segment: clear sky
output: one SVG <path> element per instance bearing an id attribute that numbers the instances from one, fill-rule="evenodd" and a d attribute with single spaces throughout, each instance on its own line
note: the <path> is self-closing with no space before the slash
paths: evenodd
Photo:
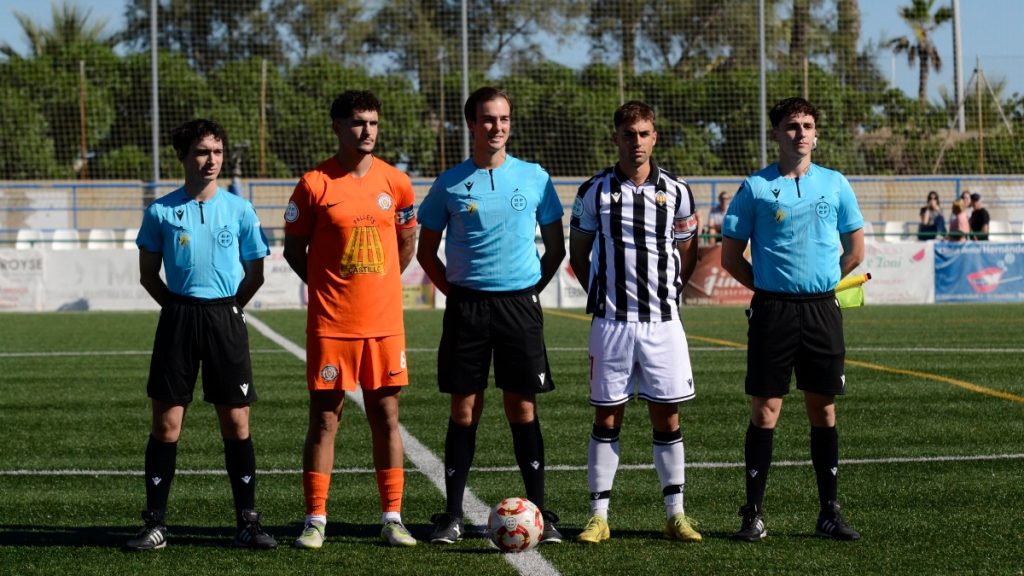
<path id="1" fill-rule="evenodd" d="M 1005 96 L 1024 92 L 1024 43 L 1016 36 L 1024 30 L 1024 0 L 960 0 L 963 59 L 963 80 L 965 84 L 971 79 L 978 57 L 988 80 L 994 83 L 1001 79 L 1006 81 Z M 876 46 L 886 39 L 910 34 L 910 30 L 897 14 L 898 7 L 907 4 L 910 0 L 859 0 L 862 16 L 861 43 L 873 42 Z M 48 25 L 51 21 L 51 4 L 46 0 L 0 0 L 0 39 L 22 52 L 24 48 L 24 37 L 14 15 L 15 9 L 27 14 L 38 23 Z M 942 72 L 932 72 L 929 84 L 929 98 L 938 102 L 939 87 L 945 87 L 949 94 L 953 94 L 953 81 L 952 22 L 941 27 L 935 38 L 940 48 L 943 64 Z M 886 78 L 894 78 L 896 85 L 913 98 L 917 93 L 917 69 L 908 67 L 905 55 L 893 58 L 889 50 L 880 50 L 877 64 Z M 80 0 L 78 5 L 91 8 L 93 18 L 107 18 L 110 32 L 119 29 L 123 21 L 124 0 Z M 556 59 L 571 66 L 579 63 L 571 61 L 580 57 L 563 51 Z"/>

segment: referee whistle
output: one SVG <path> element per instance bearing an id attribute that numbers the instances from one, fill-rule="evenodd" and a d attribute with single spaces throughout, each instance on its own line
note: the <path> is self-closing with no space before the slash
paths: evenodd
<path id="1" fill-rule="evenodd" d="M 836 286 L 834 290 L 836 292 L 840 292 L 852 288 L 859 287 L 872 278 L 870 273 L 861 274 L 848 276 L 840 281 Z"/>

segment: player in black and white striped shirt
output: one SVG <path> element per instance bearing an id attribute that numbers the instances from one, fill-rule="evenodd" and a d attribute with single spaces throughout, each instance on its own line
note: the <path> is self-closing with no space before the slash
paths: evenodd
<path id="1" fill-rule="evenodd" d="M 591 517 L 578 540 L 594 544 L 611 538 L 607 518 L 613 481 L 618 466 L 619 436 L 626 403 L 635 395 L 647 401 L 653 430 L 654 463 L 661 483 L 667 520 L 664 534 L 669 539 L 691 542 L 703 540 L 684 513 L 685 454 L 677 406 L 695 395 L 686 339 L 678 311 L 679 295 L 697 264 L 697 222 L 692 194 L 687 184 L 655 165 L 650 157 L 657 140 L 654 109 L 636 100 L 619 107 L 614 118 L 618 163 L 593 177 L 581 186 L 573 206 L 570 235 L 570 265 L 589 296 L 587 311 L 594 315 L 590 336 L 590 390 L 596 415 L 588 451 L 588 483 L 591 494 Z"/>

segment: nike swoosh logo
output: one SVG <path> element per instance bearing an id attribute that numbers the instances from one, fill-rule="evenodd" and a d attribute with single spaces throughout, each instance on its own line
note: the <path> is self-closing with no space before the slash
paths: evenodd
<path id="1" fill-rule="evenodd" d="M 396 376 L 402 373 L 403 371 L 399 370 L 401 371 L 389 371 L 389 376 L 392 377 Z"/>
<path id="2" fill-rule="evenodd" d="M 338 201 L 340 202 L 327 203 L 326 206 L 328 209 L 342 203 L 342 202 Z"/>

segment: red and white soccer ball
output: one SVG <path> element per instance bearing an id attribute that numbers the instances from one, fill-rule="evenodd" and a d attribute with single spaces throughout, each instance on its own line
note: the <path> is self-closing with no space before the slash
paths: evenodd
<path id="1" fill-rule="evenodd" d="M 534 548 L 538 543 L 543 533 L 544 522 L 540 509 L 529 500 L 519 497 L 510 497 L 499 502 L 491 511 L 488 522 L 488 531 L 491 541 L 503 552 L 523 552 Z"/>

